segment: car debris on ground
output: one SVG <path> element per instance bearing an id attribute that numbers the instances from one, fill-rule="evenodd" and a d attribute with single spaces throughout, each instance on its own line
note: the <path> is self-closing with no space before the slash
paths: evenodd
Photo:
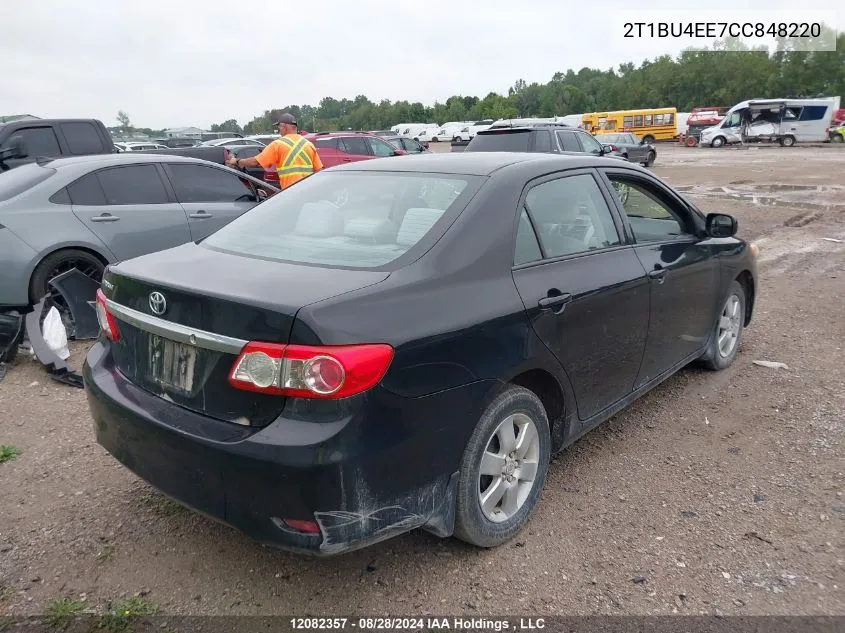
<path id="1" fill-rule="evenodd" d="M 13 361 L 22 345 L 28 347 L 32 356 L 44 365 L 53 380 L 79 388 L 83 387 L 82 375 L 65 362 L 70 355 L 67 345 L 68 340 L 89 340 L 97 337 L 99 328 L 94 301 L 100 283 L 74 268 L 51 279 L 49 284 L 57 293 L 45 295 L 25 316 L 14 310 L 0 314 L 0 381 L 5 375 L 7 370 L 4 364 Z"/>

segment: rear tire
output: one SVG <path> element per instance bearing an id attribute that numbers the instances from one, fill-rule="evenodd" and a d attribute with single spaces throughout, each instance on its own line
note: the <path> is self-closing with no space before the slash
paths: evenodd
<path id="1" fill-rule="evenodd" d="M 538 396 L 528 389 L 512 385 L 492 401 L 482 415 L 467 443 L 460 466 L 454 536 L 477 547 L 489 548 L 501 545 L 517 534 L 529 520 L 541 493 L 549 467 L 551 441 L 547 414 Z"/>
<path id="2" fill-rule="evenodd" d="M 50 254 L 37 265 L 31 277 L 29 295 L 33 304 L 38 302 L 47 294 L 55 294 L 54 298 L 62 298 L 58 292 L 54 293 L 48 283 L 54 276 L 74 267 L 96 280 L 101 281 L 105 265 L 98 257 L 87 251 L 76 249 L 63 249 Z"/>
<path id="3" fill-rule="evenodd" d="M 746 304 L 746 295 L 743 287 L 738 281 L 733 281 L 729 287 L 728 294 L 723 304 L 715 323 L 710 342 L 705 352 L 700 359 L 701 364 L 706 368 L 716 371 L 728 368 L 734 361 L 738 352 L 744 327 Z"/>
<path id="4" fill-rule="evenodd" d="M 647 135 L 642 139 L 645 144 L 651 144 L 655 142 L 655 138 L 651 135 Z"/>

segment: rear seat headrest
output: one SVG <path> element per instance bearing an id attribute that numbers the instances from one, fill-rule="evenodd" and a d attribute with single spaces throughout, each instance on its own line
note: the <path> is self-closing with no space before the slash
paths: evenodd
<path id="1" fill-rule="evenodd" d="M 392 242 L 397 233 L 397 229 L 395 224 L 389 219 L 383 218 L 359 217 L 347 221 L 344 231 L 345 236 L 361 239 L 367 239 L 377 243 Z"/>
<path id="2" fill-rule="evenodd" d="M 400 227 L 395 241 L 400 245 L 405 246 L 411 246 L 420 240 L 442 216 L 444 211 L 440 209 L 424 208 L 409 208 L 405 214 Z"/>

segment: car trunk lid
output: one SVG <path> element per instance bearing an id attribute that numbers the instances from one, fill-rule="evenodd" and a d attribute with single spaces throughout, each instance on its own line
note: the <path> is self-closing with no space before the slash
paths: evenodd
<path id="1" fill-rule="evenodd" d="M 103 288 L 109 303 L 109 310 L 118 322 L 119 340 L 110 344 L 116 366 L 129 380 L 163 399 L 214 418 L 240 424 L 263 426 L 277 417 L 284 405 L 285 398 L 238 390 L 228 384 L 229 373 L 242 348 L 249 340 L 288 344 L 296 313 L 303 306 L 383 281 L 390 274 L 385 272 L 342 270 L 273 262 L 214 251 L 191 243 L 179 247 L 129 260 L 109 268 L 104 278 Z"/>

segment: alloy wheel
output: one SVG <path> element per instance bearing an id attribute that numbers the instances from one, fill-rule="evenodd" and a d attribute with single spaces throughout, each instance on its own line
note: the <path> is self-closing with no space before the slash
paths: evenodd
<path id="1" fill-rule="evenodd" d="M 737 343 L 741 325 L 741 316 L 740 311 L 741 303 L 739 299 L 735 294 L 731 294 L 726 303 L 719 321 L 718 336 L 718 344 L 719 352 L 722 357 L 728 357 L 733 351 Z"/>
<path id="2" fill-rule="evenodd" d="M 481 459 L 478 486 L 478 499 L 483 515 L 491 521 L 498 523 L 506 521 L 516 515 L 525 502 L 534 486 L 540 454 L 540 439 L 535 423 L 526 414 L 516 413 L 505 418 L 497 427 L 489 439 Z"/>

